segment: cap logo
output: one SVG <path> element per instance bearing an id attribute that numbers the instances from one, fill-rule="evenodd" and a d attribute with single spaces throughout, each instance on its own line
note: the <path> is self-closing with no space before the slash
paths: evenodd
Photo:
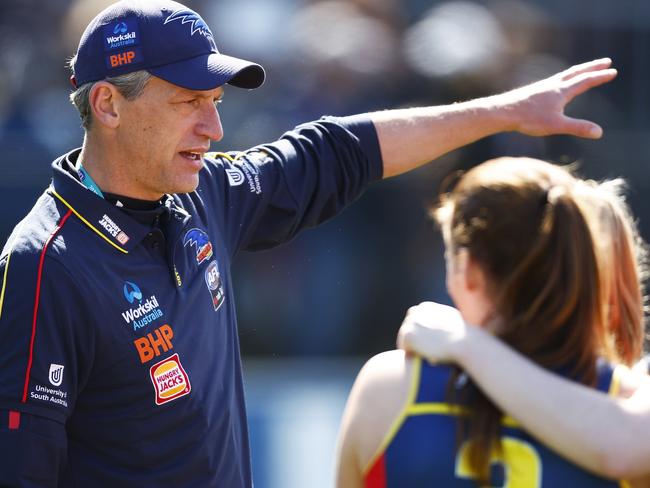
<path id="1" fill-rule="evenodd" d="M 164 25 L 180 19 L 182 24 L 190 23 L 192 37 L 197 32 L 206 37 L 213 37 L 211 32 L 207 25 L 198 14 L 188 9 L 182 9 L 174 12 L 165 20 Z"/>
<path id="2" fill-rule="evenodd" d="M 114 27 L 113 32 L 113 34 L 116 35 L 121 34 L 125 34 L 128 30 L 127 24 L 124 22 L 120 22 Z"/>
<path id="3" fill-rule="evenodd" d="M 140 41 L 139 27 L 137 18 L 132 17 L 115 21 L 108 24 L 103 27 L 104 48 L 106 52 L 138 45 Z"/>

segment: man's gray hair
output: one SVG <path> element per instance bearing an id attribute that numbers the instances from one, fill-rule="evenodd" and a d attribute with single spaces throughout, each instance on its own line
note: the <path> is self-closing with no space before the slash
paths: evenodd
<path id="1" fill-rule="evenodd" d="M 152 76 L 148 71 L 141 70 L 114 77 L 110 77 L 103 80 L 112 84 L 116 87 L 121 95 L 128 100 L 131 101 L 139 97 L 142 93 L 146 85 Z M 70 96 L 70 100 L 77 109 L 80 115 L 82 126 L 87 132 L 92 124 L 92 111 L 89 100 L 90 92 L 96 82 L 89 82 L 77 88 Z M 76 55 L 69 63 L 70 67 L 74 66 Z"/>

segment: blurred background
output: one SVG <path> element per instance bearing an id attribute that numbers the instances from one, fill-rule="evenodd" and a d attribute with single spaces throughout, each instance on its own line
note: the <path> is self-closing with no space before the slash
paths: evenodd
<path id="1" fill-rule="evenodd" d="M 256 487 L 331 486 L 332 457 L 337 426 L 348 389 L 365 358 L 394 346 L 395 333 L 407 308 L 423 300 L 449 302 L 445 289 L 441 239 L 426 214 L 447 174 L 501 155 L 526 155 L 564 163 L 578 161 L 582 175 L 595 178 L 624 177 L 629 181 L 629 200 L 645 238 L 650 238 L 650 113 L 650 3 L 645 0 L 608 1 L 522 0 L 441 1 L 427 0 L 188 0 L 184 3 L 198 11 L 211 27 L 221 52 L 261 62 L 269 78 L 263 88 L 252 92 L 230 88 L 220 109 L 226 137 L 213 150 L 240 150 L 275 139 L 296 124 L 325 115 L 344 115 L 387 108 L 443 104 L 500 92 L 546 76 L 573 64 L 610 55 L 620 75 L 612 84 L 589 93 L 570 106 L 569 114 L 598 121 L 606 131 L 601 141 L 583 141 L 565 137 L 535 139 L 515 134 L 501 134 L 450 154 L 416 172 L 373 185 L 362 198 L 340 216 L 277 250 L 241 255 L 234 268 L 241 343 L 244 358 Z M 4 151 L 0 163 L 0 237 L 2 242 L 50 181 L 50 161 L 80 144 L 83 136 L 76 112 L 67 100 L 70 89 L 66 62 L 73 54 L 86 23 L 111 0 L 0 0 L 0 143 Z"/>

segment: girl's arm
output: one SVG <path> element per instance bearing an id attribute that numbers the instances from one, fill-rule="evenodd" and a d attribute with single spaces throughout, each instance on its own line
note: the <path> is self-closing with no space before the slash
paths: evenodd
<path id="1" fill-rule="evenodd" d="M 495 404 L 518 421 L 537 438 L 564 457 L 589 470 L 606 477 L 621 479 L 650 474 L 650 380 L 647 376 L 628 372 L 622 375 L 620 393 L 630 398 L 612 398 L 592 389 L 562 378 L 536 365 L 494 337 L 476 327 L 467 326 L 455 309 L 434 303 L 424 303 L 410 310 L 399 332 L 398 347 L 423 356 L 432 361 L 454 361 L 463 367 Z"/>
<path id="2" fill-rule="evenodd" d="M 347 401 L 340 427 L 336 459 L 336 487 L 341 488 L 363 488 L 364 477 L 380 448 L 393 423 L 407 404 L 412 372 L 411 361 L 406 358 L 403 351 L 388 351 L 371 358 L 358 374 Z"/>

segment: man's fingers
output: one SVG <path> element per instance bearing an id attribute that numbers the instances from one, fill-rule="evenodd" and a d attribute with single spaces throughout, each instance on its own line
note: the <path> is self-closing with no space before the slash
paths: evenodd
<path id="1" fill-rule="evenodd" d="M 572 66 L 561 73 L 561 79 L 566 81 L 578 75 L 589 72 L 596 71 L 608 68 L 611 66 L 612 60 L 609 58 L 602 58 L 591 61 L 577 65 Z"/>
<path id="2" fill-rule="evenodd" d="M 562 122 L 562 133 L 579 137 L 591 139 L 598 139 L 602 137 L 603 131 L 599 125 L 591 121 L 580 119 L 576 119 L 564 116 Z"/>
<path id="3" fill-rule="evenodd" d="M 567 96 L 567 100 L 569 101 L 592 88 L 606 83 L 614 79 L 617 75 L 617 69 L 606 69 L 601 71 L 583 73 L 575 76 L 565 83 L 565 88 Z"/>

